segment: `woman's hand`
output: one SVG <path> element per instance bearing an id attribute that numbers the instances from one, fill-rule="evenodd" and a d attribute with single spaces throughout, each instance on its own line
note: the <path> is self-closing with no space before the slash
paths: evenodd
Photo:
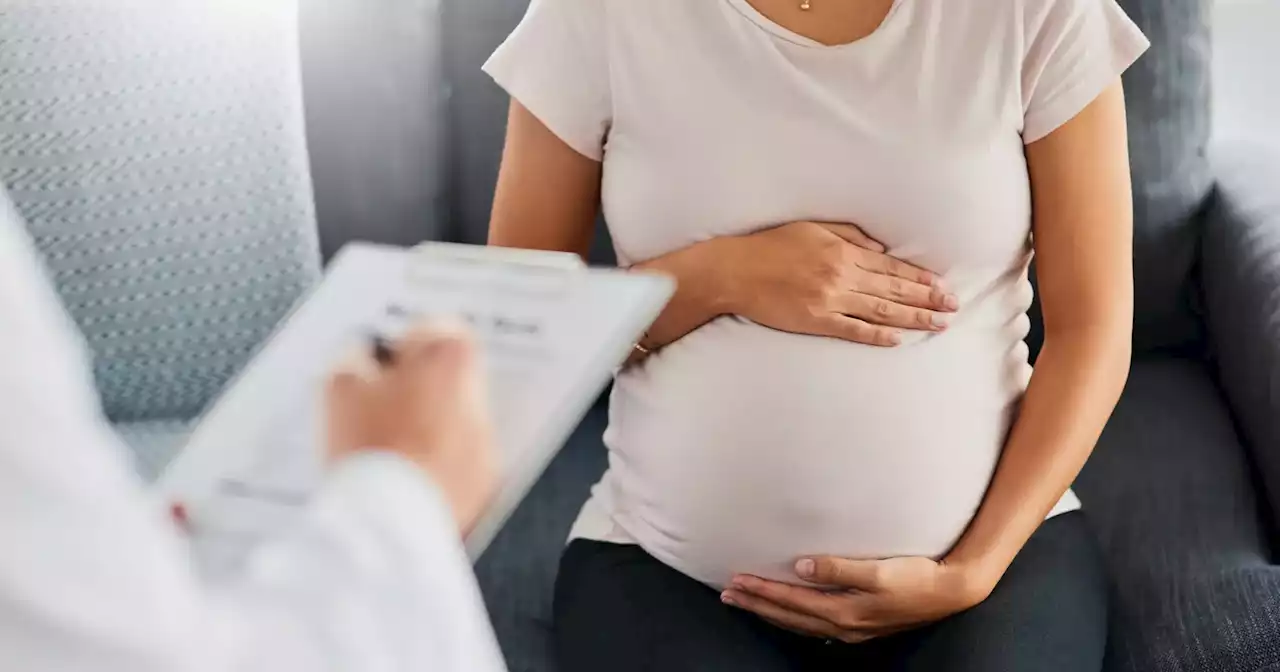
<path id="1" fill-rule="evenodd" d="M 780 331 L 837 338 L 870 345 L 893 346 L 901 342 L 901 329 L 937 332 L 945 330 L 951 316 L 958 308 L 958 299 L 944 290 L 938 276 L 885 254 L 884 247 L 851 225 L 808 222 L 795 222 L 749 235 L 715 238 L 632 267 L 671 275 L 679 281 L 677 295 L 651 329 L 644 345 L 652 349 L 671 343 L 715 317 L 732 313 Z"/>
<path id="2" fill-rule="evenodd" d="M 796 572 L 800 578 L 817 585 L 830 587 L 825 589 L 802 587 L 770 581 L 751 576 L 737 576 L 721 596 L 726 604 L 750 611 L 781 628 L 809 636 L 855 643 L 912 629 L 937 621 L 977 605 L 989 596 L 994 584 L 971 571 L 923 557 L 911 557 L 874 561 L 859 561 L 827 557 L 819 557 L 797 561 Z"/>
<path id="3" fill-rule="evenodd" d="M 798 222 L 727 241 L 723 265 L 732 275 L 733 296 L 739 301 L 732 312 L 774 329 L 791 332 L 833 337 L 871 345 L 892 346 L 900 344 L 902 329 L 938 332 L 945 330 L 959 301 L 943 290 L 938 276 L 885 254 L 884 248 L 852 225 L 808 222 Z"/>
<path id="4" fill-rule="evenodd" d="M 443 324 L 421 326 L 390 346 L 381 364 L 368 352 L 357 353 L 344 362 L 329 380 L 327 399 L 329 453 L 333 460 L 363 450 L 385 450 L 400 454 L 421 469 L 443 492 L 464 535 L 475 525 L 496 488 L 497 470 L 483 380 L 472 340 L 462 327 Z"/>

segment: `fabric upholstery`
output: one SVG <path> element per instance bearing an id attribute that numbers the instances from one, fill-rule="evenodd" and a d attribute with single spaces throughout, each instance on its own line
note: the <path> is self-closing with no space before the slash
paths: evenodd
<path id="1" fill-rule="evenodd" d="M 1273 565 L 1247 456 L 1240 446 L 1230 413 L 1204 364 L 1188 360 L 1158 359 L 1135 362 L 1125 393 L 1094 454 L 1075 486 L 1100 539 L 1114 584 L 1112 629 L 1107 668 L 1108 672 L 1244 672 L 1280 664 L 1280 566 Z"/>
<path id="2" fill-rule="evenodd" d="M 162 420 L 121 424 L 114 427 L 122 440 L 133 452 L 138 473 L 145 481 L 150 482 L 156 479 L 185 443 L 193 429 L 193 423 L 179 420 Z"/>
<path id="3" fill-rule="evenodd" d="M 27 221 L 63 297 L 94 350 L 98 383 L 108 415 L 120 421 L 192 416 L 242 365 L 318 273 L 318 257 L 300 98 L 296 8 L 293 1 L 117 0 L 6 0 L 0 7 L 0 176 Z"/>
<path id="4" fill-rule="evenodd" d="M 590 488 L 604 472 L 607 459 L 602 437 L 607 421 L 607 406 L 601 402 L 591 410 L 563 450 L 478 563 L 476 571 L 493 623 L 511 672 L 554 672 L 550 633 L 553 589 L 560 556 L 568 537 L 571 526 L 588 495 Z"/>
<path id="5" fill-rule="evenodd" d="M 1121 4 L 1149 38 L 1153 46 L 1124 76 L 1127 101 L 1134 196 L 1135 347 L 1138 351 L 1181 348 L 1201 340 L 1193 273 L 1197 259 L 1200 229 L 1199 215 L 1214 180 L 1206 155 L 1211 129 L 1211 0 L 1119 0 Z"/>
<path id="6" fill-rule="evenodd" d="M 1202 263 L 1203 286 L 1212 350 L 1220 378 L 1269 499 L 1272 524 L 1280 518 L 1280 405 L 1280 149 L 1265 153 L 1256 145 L 1226 147 L 1215 153 L 1215 165 L 1220 181 L 1206 229 Z"/>

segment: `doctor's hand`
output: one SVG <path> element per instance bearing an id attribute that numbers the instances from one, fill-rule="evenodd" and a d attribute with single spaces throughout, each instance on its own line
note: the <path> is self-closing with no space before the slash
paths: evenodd
<path id="1" fill-rule="evenodd" d="M 736 577 L 722 595 L 724 603 L 752 612 L 778 627 L 809 636 L 854 643 L 921 627 L 974 607 L 986 599 L 995 585 L 964 568 L 922 557 L 911 557 L 872 561 L 820 557 L 799 560 L 796 565 L 797 577 L 824 588 L 803 587 L 775 582 L 745 575 Z"/>
<path id="2" fill-rule="evenodd" d="M 412 331 L 401 340 L 387 344 L 383 357 L 375 358 L 372 352 L 358 352 L 346 359 L 330 377 L 327 392 L 329 456 L 335 459 L 363 450 L 384 450 L 398 453 L 419 467 L 444 492 L 464 535 L 474 526 L 495 491 L 497 473 L 489 413 L 476 348 L 464 327 L 447 324 L 427 324 Z"/>
<path id="3" fill-rule="evenodd" d="M 902 330 L 937 332 L 945 330 L 958 306 L 958 299 L 944 290 L 938 276 L 888 255 L 883 246 L 852 225 L 811 222 L 797 222 L 745 236 L 719 239 L 720 262 L 734 301 L 731 312 L 763 325 L 783 331 L 837 338 L 872 345 L 891 347 L 901 343 Z"/>

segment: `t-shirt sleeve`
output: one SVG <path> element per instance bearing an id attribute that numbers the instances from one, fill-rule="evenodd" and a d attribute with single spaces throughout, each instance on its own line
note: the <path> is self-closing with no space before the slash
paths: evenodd
<path id="1" fill-rule="evenodd" d="M 605 141 L 611 123 L 612 107 L 610 88 L 605 0 L 533 0 L 522 22 L 490 58 L 483 68 L 496 82 L 574 150 L 596 161 L 602 161 Z"/>
<path id="2" fill-rule="evenodd" d="M 1145 36 L 1114 0 L 1028 0 L 1025 4 L 1026 48 L 1022 73 L 1022 100 L 1024 115 L 1023 140 L 1029 144 L 1046 136 L 1076 116 L 1110 86 L 1150 46 Z"/>

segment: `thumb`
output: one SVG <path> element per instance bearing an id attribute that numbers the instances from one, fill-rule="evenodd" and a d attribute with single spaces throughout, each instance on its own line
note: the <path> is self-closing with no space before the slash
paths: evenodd
<path id="1" fill-rule="evenodd" d="M 825 556 L 803 558 L 796 562 L 795 571 L 800 578 L 815 584 L 866 591 L 873 591 L 879 583 L 877 579 L 879 563 L 875 561 L 855 560 Z"/>
<path id="2" fill-rule="evenodd" d="M 822 228 L 856 246 L 878 253 L 883 253 L 887 250 L 884 245 L 866 235 L 859 227 L 850 224 L 828 223 L 818 223 Z"/>

